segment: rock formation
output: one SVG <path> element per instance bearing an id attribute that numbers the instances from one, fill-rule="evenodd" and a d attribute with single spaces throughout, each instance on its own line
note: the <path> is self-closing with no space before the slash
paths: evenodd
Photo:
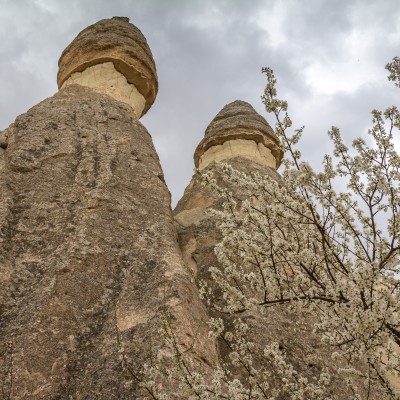
<path id="1" fill-rule="evenodd" d="M 193 358 L 207 367 L 216 363 L 215 345 L 207 338 L 208 328 L 202 324 L 206 313 L 182 260 L 170 207 L 170 197 L 150 134 L 138 119 L 153 104 L 157 91 L 157 74 L 151 53 L 143 34 L 125 18 L 114 18 L 98 22 L 82 31 L 61 55 L 58 78 L 59 92 L 29 110 L 0 134 L 0 399 L 140 399 L 140 389 L 124 384 L 133 378 L 121 364 L 121 352 L 131 371 L 137 372 L 150 356 L 168 365 L 171 352 L 158 333 L 166 312 L 173 326 L 180 326 L 175 335 L 181 347 L 189 349 L 196 335 L 200 347 L 190 349 Z"/>
<path id="2" fill-rule="evenodd" d="M 220 186 L 235 190 L 221 179 L 218 162 L 223 161 L 230 164 L 237 170 L 248 173 L 257 171 L 261 174 L 270 176 L 279 181 L 280 177 L 276 170 L 279 166 L 283 156 L 277 137 L 267 122 L 247 102 L 235 101 L 224 107 L 207 127 L 204 138 L 197 147 L 194 158 L 196 166 L 202 173 L 211 169 Z M 312 333 L 314 318 L 309 313 L 290 311 L 288 306 L 282 304 L 279 308 L 273 307 L 264 315 L 248 312 L 241 314 L 241 318 L 245 320 L 251 328 L 251 340 L 262 347 L 276 341 L 297 370 L 312 381 L 319 375 L 324 367 L 328 366 L 332 375 L 332 392 L 338 400 L 350 398 L 351 394 L 341 378 L 336 373 L 339 363 L 331 359 L 331 348 L 322 344 L 319 336 Z M 215 246 L 222 238 L 215 226 L 214 218 L 205 213 L 208 208 L 222 209 L 222 200 L 217 198 L 210 190 L 202 185 L 200 173 L 195 173 L 174 211 L 179 238 L 179 242 L 185 262 L 198 279 L 205 280 L 211 287 L 214 285 L 209 273 L 210 266 L 218 266 L 218 262 L 213 250 Z M 220 358 L 229 365 L 229 349 L 222 341 L 219 346 Z M 232 323 L 232 316 L 211 311 L 211 315 L 223 318 L 225 326 L 230 327 Z M 246 379 L 245 371 L 232 367 L 236 374 Z M 240 193 L 235 192 L 236 197 L 241 197 Z"/>
<path id="3" fill-rule="evenodd" d="M 151 52 L 142 33 L 125 18 L 116 17 L 99 22 L 83 30 L 63 52 L 59 61 L 58 92 L 20 116 L 0 136 L 0 398 L 18 400 L 140 399 L 146 393 L 136 385 L 126 385 L 127 381 L 139 382 L 141 366 L 152 361 L 167 368 L 174 362 L 173 350 L 159 332 L 166 318 L 173 328 L 178 346 L 203 371 L 213 371 L 221 358 L 229 364 L 229 351 L 223 343 L 217 344 L 208 338 L 207 317 L 216 313 L 202 304 L 193 277 L 210 281 L 209 266 L 218 265 L 213 249 L 221 238 L 212 218 L 205 213 L 208 207 L 221 208 L 221 201 L 201 185 L 199 173 L 195 173 L 172 217 L 170 197 L 151 137 L 138 119 L 151 108 L 158 89 L 156 69 Z M 195 165 L 200 172 L 212 170 L 219 180 L 218 161 L 227 161 L 235 168 L 245 172 L 256 171 L 280 180 L 277 170 L 283 156 L 278 140 L 269 124 L 248 103 L 236 101 L 223 108 L 210 124 L 195 153 Z M 330 361 L 330 349 L 323 346 L 311 331 L 313 318 L 309 314 L 289 311 L 286 305 L 262 315 L 251 313 L 243 314 L 254 331 L 253 340 L 262 345 L 277 340 L 297 369 L 313 380 L 326 363 L 334 370 L 338 365 Z M 160 380 L 156 385 L 166 389 L 172 399 L 184 399 L 173 382 Z M 337 398 L 347 399 L 349 395 L 335 374 L 332 389 Z M 222 315 L 228 327 L 232 321 L 230 316 Z"/>
<path id="4" fill-rule="evenodd" d="M 144 110 L 136 110 L 138 118 L 149 110 L 154 101 L 158 90 L 158 81 L 154 61 L 146 40 L 140 30 L 129 22 L 128 18 L 120 17 L 109 20 L 103 20 L 84 29 L 77 37 L 63 52 L 60 58 L 57 80 L 59 88 L 78 81 L 85 86 L 98 87 L 100 92 L 110 90 L 112 94 L 117 91 L 125 91 L 126 83 L 130 84 L 132 92 L 129 98 L 133 98 Z M 104 80 L 109 81 L 107 86 Z M 105 71 L 100 68 L 105 66 Z"/>
<path id="5" fill-rule="evenodd" d="M 283 154 L 279 147 L 277 138 L 271 127 L 268 125 L 263 117 L 255 112 L 251 105 L 245 102 L 238 100 L 225 106 L 216 116 L 206 129 L 204 138 L 200 143 L 197 148 L 194 156 L 195 166 L 201 171 L 213 162 L 218 162 L 238 157 L 246 158 L 257 164 L 274 169 L 278 168 L 282 159 Z"/>

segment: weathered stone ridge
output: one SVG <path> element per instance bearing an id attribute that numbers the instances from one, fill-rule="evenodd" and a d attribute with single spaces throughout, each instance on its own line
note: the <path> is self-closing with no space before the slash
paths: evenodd
<path id="1" fill-rule="evenodd" d="M 87 68 L 83 71 L 73 73 L 63 84 L 61 89 L 73 84 L 77 84 L 89 87 L 98 92 L 110 95 L 116 99 L 125 103 L 131 106 L 138 119 L 143 113 L 146 101 L 133 84 L 128 84 L 126 77 L 116 70 L 112 62 L 105 62 L 107 63 L 97 64 Z"/>
<path id="2" fill-rule="evenodd" d="M 241 100 L 236 100 L 224 106 L 221 110 L 214 118 L 207 127 L 204 136 L 207 138 L 218 135 L 220 133 L 229 129 L 235 129 L 242 128 L 255 130 L 259 131 L 265 135 L 271 137 L 275 142 L 280 143 L 275 133 L 266 120 L 259 114 L 258 114 L 250 104 Z"/>
<path id="3" fill-rule="evenodd" d="M 194 159 L 196 168 L 199 168 L 200 160 L 204 153 L 212 147 L 222 145 L 226 142 L 238 139 L 249 140 L 260 143 L 270 151 L 275 160 L 273 168 L 277 168 L 279 166 L 283 156 L 283 152 L 280 146 L 279 141 L 272 129 L 263 117 L 257 113 L 251 105 L 243 101 L 237 100 L 226 105 L 216 116 L 211 122 L 206 130 L 204 139 L 198 145 L 195 152 Z"/>
<path id="4" fill-rule="evenodd" d="M 143 113 L 146 113 L 154 101 L 158 90 L 158 83 L 156 69 L 152 54 L 145 38 L 140 30 L 129 22 L 129 18 L 119 17 L 102 20 L 84 29 L 63 52 L 59 61 L 59 70 L 57 80 L 59 89 L 74 72 L 81 72 L 94 65 L 112 61 L 117 71 L 126 77 L 128 83 L 134 85 L 142 96 L 147 100 Z"/>

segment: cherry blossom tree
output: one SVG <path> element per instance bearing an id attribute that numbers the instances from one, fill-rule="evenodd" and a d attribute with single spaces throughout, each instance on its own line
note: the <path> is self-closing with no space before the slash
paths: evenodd
<path id="1" fill-rule="evenodd" d="M 223 166 L 223 178 L 238 189 L 231 192 L 219 186 L 211 172 L 206 177 L 207 183 L 225 199 L 225 210 L 213 212 L 225 239 L 215 248 L 221 268 L 212 268 L 212 275 L 224 294 L 224 310 L 233 314 L 246 310 L 258 310 L 286 303 L 309 309 L 319 318 L 314 328 L 334 350 L 334 356 L 343 358 L 348 363 L 347 375 L 363 376 L 366 386 L 379 387 L 386 399 L 400 399 L 398 390 L 400 366 L 400 259 L 400 157 L 395 148 L 395 135 L 399 135 L 400 123 L 399 109 L 393 106 L 383 112 L 372 110 L 372 125 L 367 138 L 354 139 L 351 150 L 345 144 L 337 127 L 332 127 L 329 132 L 334 154 L 323 157 L 322 171 L 317 172 L 306 162 L 302 160 L 298 145 L 304 128 L 293 130 L 287 102 L 277 99 L 276 80 L 272 70 L 264 68 L 267 83 L 262 100 L 268 113 L 272 113 L 276 119 L 275 130 L 286 156 L 282 173 L 282 182 L 258 173 L 244 174 L 227 165 Z M 395 58 L 385 67 L 390 71 L 389 79 L 400 87 L 400 58 Z M 360 361 L 367 366 L 363 372 L 354 367 Z M 248 193 L 238 199 L 233 193 Z M 353 390 L 357 399 L 357 389 L 354 385 Z"/>
<path id="2" fill-rule="evenodd" d="M 230 350 L 230 363 L 211 371 L 200 371 L 177 342 L 167 315 L 161 332 L 167 339 L 175 355 L 175 364 L 163 369 L 156 363 L 147 365 L 133 380 L 143 387 L 149 398 L 158 399 L 175 398 L 159 388 L 160 375 L 178 383 L 183 395 L 190 399 L 265 399 L 316 400 L 329 399 L 329 372 L 324 370 L 313 383 L 296 371 L 275 342 L 261 348 L 253 339 L 251 329 L 241 317 L 246 312 L 263 315 L 270 307 L 288 306 L 311 311 L 316 317 L 315 330 L 332 349 L 332 356 L 341 359 L 346 368 L 341 370 L 354 400 L 363 400 L 378 392 L 384 400 L 400 400 L 400 259 L 400 157 L 395 148 L 395 136 L 400 130 L 400 112 L 395 106 L 383 112 L 372 110 L 372 126 L 367 137 L 354 140 L 351 148 L 346 146 L 337 127 L 332 127 L 328 133 L 333 145 L 333 153 L 324 157 L 321 171 L 317 172 L 302 158 L 298 146 L 304 128 L 293 129 L 287 102 L 277 98 L 276 80 L 272 69 L 264 68 L 267 82 L 262 99 L 267 112 L 274 114 L 276 121 L 275 130 L 285 154 L 281 181 L 257 172 L 248 174 L 235 170 L 229 165 L 220 165 L 220 175 L 229 185 L 220 185 L 211 170 L 203 176 L 205 185 L 225 200 L 223 210 L 210 210 L 224 239 L 214 248 L 220 265 L 210 269 L 214 284 L 202 283 L 201 293 L 212 308 L 232 316 L 234 323 L 228 329 L 221 318 L 210 318 L 210 337 L 224 341 Z M 400 59 L 396 57 L 387 66 L 390 80 L 400 87 Z M 241 369 L 241 379 L 231 371 Z"/>

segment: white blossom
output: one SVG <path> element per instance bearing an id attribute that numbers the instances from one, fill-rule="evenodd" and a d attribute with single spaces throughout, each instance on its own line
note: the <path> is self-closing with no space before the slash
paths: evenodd
<path id="1" fill-rule="evenodd" d="M 269 307 L 284 303 L 309 309 L 318 317 L 314 330 L 320 333 L 324 342 L 333 347 L 332 356 L 343 360 L 348 365 L 340 371 L 355 400 L 361 400 L 360 381 L 381 391 L 383 400 L 400 400 L 395 383 L 400 371 L 400 259 L 400 156 L 394 145 L 394 135 L 399 133 L 400 113 L 394 106 L 384 112 L 372 111 L 372 126 L 366 138 L 355 139 L 350 148 L 345 144 L 337 127 L 332 127 L 329 132 L 333 147 L 333 153 L 324 157 L 321 171 L 316 173 L 309 164 L 303 161 L 297 145 L 305 127 L 293 130 L 287 102 L 277 99 L 276 80 L 272 70 L 264 68 L 268 83 L 262 98 L 267 112 L 274 114 L 277 122 L 275 128 L 286 156 L 281 181 L 257 172 L 246 174 L 222 163 L 218 168 L 219 174 L 228 185 L 220 186 L 212 172 L 203 174 L 205 185 L 225 200 L 223 210 L 209 210 L 224 237 L 214 250 L 220 265 L 209 268 L 214 283 L 201 282 L 200 293 L 210 308 L 233 315 L 238 312 L 263 313 Z M 229 360 L 213 371 L 202 371 L 179 346 L 167 318 L 163 332 L 175 355 L 173 368 L 167 371 L 155 366 L 146 367 L 140 382 L 155 399 L 170 398 L 156 384 L 161 373 L 179 383 L 180 390 L 190 399 L 250 399 L 329 400 L 330 375 L 325 369 L 313 383 L 295 370 L 274 342 L 263 348 L 252 340 L 252 330 L 243 319 L 233 317 L 233 326 L 228 329 L 220 318 L 210 319 L 210 337 L 224 342 L 229 349 Z M 400 86 L 400 59 L 396 57 L 387 67 L 390 79 Z M 246 372 L 238 377 L 232 373 L 232 367 Z M 213 287 L 218 287 L 218 296 L 214 295 Z M 366 367 L 358 370 L 361 361 Z"/>

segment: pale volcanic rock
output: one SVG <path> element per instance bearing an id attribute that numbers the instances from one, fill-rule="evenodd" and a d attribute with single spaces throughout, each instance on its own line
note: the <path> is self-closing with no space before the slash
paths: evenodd
<path id="1" fill-rule="evenodd" d="M 179 345 L 202 369 L 211 370 L 218 364 L 215 342 L 208 338 L 207 313 L 199 298 L 198 290 L 182 259 L 170 206 L 170 196 L 150 134 L 133 113 L 131 106 L 111 96 L 80 84 L 72 84 L 30 109 L 0 135 L 0 352 L 0 394 L 16 400 L 55 399 L 61 400 L 86 399 L 126 400 L 144 398 L 143 390 L 136 385 L 127 386 L 126 382 L 133 379 L 121 362 L 121 351 L 125 356 L 130 370 L 138 373 L 145 362 L 149 362 L 150 354 L 167 368 L 173 360 L 173 351 L 159 332 L 167 315 Z M 96 24 L 77 37 L 87 53 L 91 51 L 87 46 L 92 43 L 99 59 L 103 48 L 107 58 L 114 45 L 123 56 L 127 54 L 126 41 L 133 41 L 140 31 L 122 19 L 111 19 Z M 75 42 L 62 57 L 63 77 L 73 54 L 77 56 L 81 53 Z M 136 63 L 135 50 L 139 59 L 143 59 L 145 51 L 137 43 L 129 52 L 133 65 L 141 71 L 144 64 Z M 173 399 L 182 399 L 173 382 L 159 381 L 159 385 L 168 387 Z M 142 87 L 154 87 L 154 77 L 149 73 Z M 114 40 L 122 37 L 120 47 Z M 101 45 L 96 45 L 96 34 Z"/>
<path id="2" fill-rule="evenodd" d="M 140 93 L 133 84 L 128 84 L 126 77 L 116 70 L 114 64 L 111 62 L 104 62 L 106 63 L 97 64 L 87 68 L 81 72 L 74 72 L 63 84 L 61 89 L 73 84 L 77 84 L 89 87 L 98 92 L 109 95 L 131 106 L 137 118 L 141 117 L 146 104 L 146 100 Z"/>
<path id="3" fill-rule="evenodd" d="M 208 150 L 213 147 L 223 144 L 228 141 L 233 141 L 239 139 L 253 141 L 257 144 L 261 144 L 256 159 L 261 160 L 266 154 L 267 160 L 263 164 L 277 168 L 280 164 L 283 154 L 277 136 L 264 118 L 254 110 L 253 106 L 243 101 L 237 100 L 226 105 L 216 116 L 209 125 L 206 130 L 204 139 L 200 142 L 196 149 L 194 157 L 196 167 L 201 169 L 207 166 L 211 161 L 212 156 Z M 249 149 L 245 149 L 240 145 L 236 145 L 237 149 L 242 148 L 242 156 L 251 159 L 254 152 Z M 221 156 L 215 160 L 219 161 L 230 157 Z M 269 165 L 275 158 L 274 165 Z M 233 152 L 232 156 L 238 155 Z M 269 154 L 273 155 L 270 158 Z"/>
<path id="4" fill-rule="evenodd" d="M 143 113 L 146 113 L 154 101 L 158 90 L 158 83 L 156 69 L 152 54 L 145 38 L 140 30 L 129 22 L 129 18 L 121 17 L 102 20 L 84 29 L 63 52 L 59 61 L 59 70 L 57 80 L 59 89 L 63 86 L 64 82 L 74 73 L 83 71 L 87 68 L 97 64 L 112 62 L 116 70 L 124 76 L 129 84 L 133 84 L 146 101 Z"/>
<path id="5" fill-rule="evenodd" d="M 200 158 L 198 168 L 201 171 L 213 162 L 221 162 L 234 157 L 241 157 L 249 159 L 258 164 L 268 167 L 275 168 L 276 166 L 276 159 L 272 154 L 270 149 L 264 146 L 264 145 L 253 140 L 239 139 L 234 139 L 226 141 L 219 145 L 215 145 L 206 150 Z"/>

